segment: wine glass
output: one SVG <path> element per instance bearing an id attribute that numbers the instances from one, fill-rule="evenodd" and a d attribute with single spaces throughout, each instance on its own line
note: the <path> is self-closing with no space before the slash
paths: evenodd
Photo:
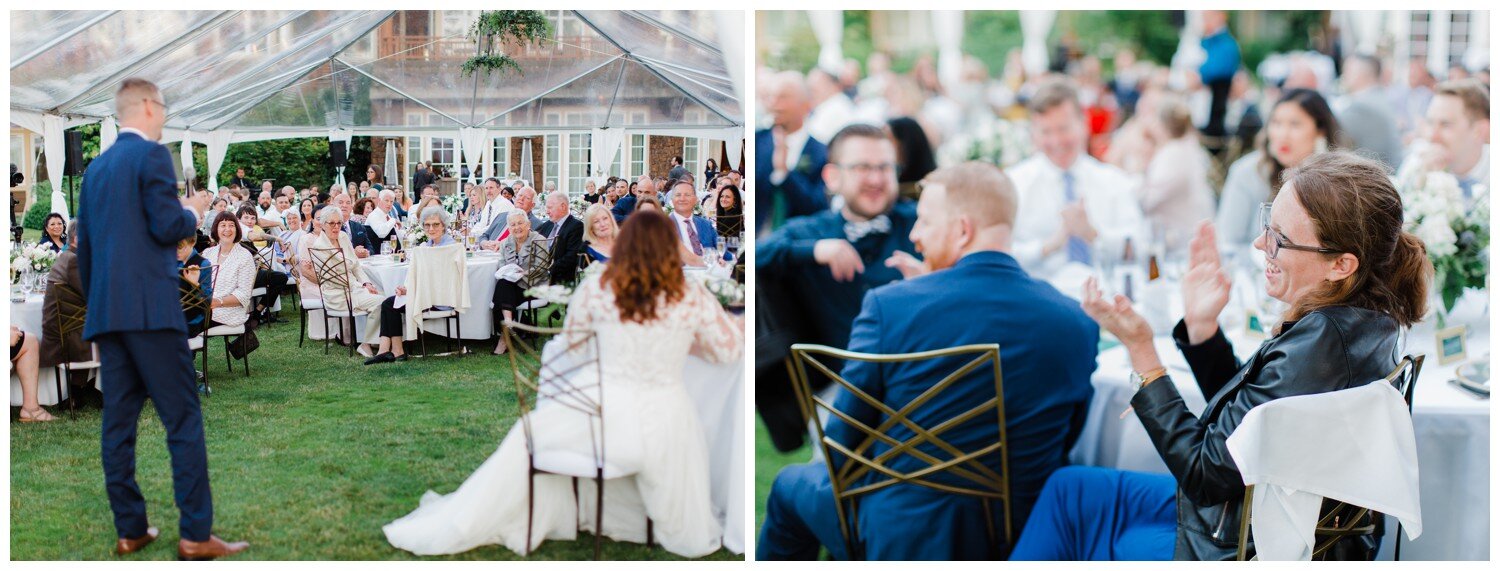
<path id="1" fill-rule="evenodd" d="M 23 300 L 30 297 L 33 291 L 34 281 L 34 273 L 29 267 L 23 271 L 18 281 L 21 289 Z"/>

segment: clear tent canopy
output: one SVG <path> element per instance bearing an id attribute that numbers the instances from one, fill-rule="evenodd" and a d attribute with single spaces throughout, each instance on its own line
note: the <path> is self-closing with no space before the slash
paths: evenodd
<path id="1" fill-rule="evenodd" d="M 531 45 L 504 45 L 501 50 L 519 64 L 520 72 L 462 74 L 462 63 L 479 52 L 477 43 L 467 35 L 480 11 L 420 11 L 408 18 L 396 10 L 227 11 L 11 11 L 11 123 L 44 135 L 49 173 L 62 173 L 62 129 L 101 121 L 106 145 L 114 140 L 113 91 L 125 77 L 145 77 L 160 85 L 169 110 L 163 142 L 197 142 L 209 145 L 210 171 L 217 172 L 228 144 L 257 140 L 322 136 L 345 141 L 356 135 L 444 134 L 471 148 L 463 160 L 475 166 L 489 162 L 478 149 L 487 138 L 561 132 L 593 132 L 591 173 L 607 170 L 628 134 L 662 134 L 722 139 L 737 160 L 743 137 L 741 38 L 744 16 L 706 11 L 546 11 L 554 27 L 552 38 Z"/>

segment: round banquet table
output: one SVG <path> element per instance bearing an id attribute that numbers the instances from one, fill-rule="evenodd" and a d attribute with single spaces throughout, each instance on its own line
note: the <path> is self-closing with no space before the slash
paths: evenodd
<path id="1" fill-rule="evenodd" d="M 1489 516 L 1489 403 L 1447 383 L 1461 363 L 1438 365 L 1433 325 L 1426 323 L 1415 326 L 1408 334 L 1404 353 L 1428 355 L 1413 393 L 1413 420 L 1419 460 L 1420 493 L 1423 534 L 1413 542 L 1401 537 L 1402 560 L 1488 560 L 1490 529 Z M 1083 431 L 1071 454 L 1072 463 L 1144 472 L 1167 473 L 1167 469 L 1135 414 L 1125 412 L 1134 393 L 1129 383 L 1130 366 L 1122 346 L 1101 351 L 1092 381 L 1095 391 Z M 1457 305 L 1451 322 L 1465 323 L 1471 330 L 1466 344 L 1470 358 L 1488 355 L 1489 337 L 1488 315 L 1482 309 L 1488 292 L 1471 292 Z M 1170 336 L 1156 338 L 1157 349 L 1188 408 L 1196 413 L 1206 407 L 1206 400 Z M 1225 326 L 1225 332 L 1242 361 L 1252 355 L 1261 342 L 1246 335 L 1243 327 Z M 1380 559 L 1392 559 L 1395 524 L 1389 519 Z"/>
<path id="2" fill-rule="evenodd" d="M 40 346 L 42 340 L 43 294 L 32 294 L 23 302 L 11 302 L 11 323 L 30 337 L 34 336 Z M 58 392 L 56 370 L 52 367 L 40 367 L 38 377 L 38 399 L 40 404 L 49 406 L 54 405 L 61 401 Z M 11 406 L 21 406 L 23 397 L 19 378 L 12 369 L 11 378 Z M 63 399 L 68 393 L 69 386 L 63 382 Z"/>
<path id="3" fill-rule="evenodd" d="M 493 320 L 490 305 L 493 295 L 496 279 L 493 275 L 499 266 L 499 256 L 486 253 L 478 253 L 466 258 L 466 276 L 470 298 L 469 307 L 460 314 L 460 338 L 470 340 L 491 339 Z M 409 262 L 396 263 L 386 256 L 373 256 L 362 262 L 366 275 L 385 296 L 394 295 L 397 287 L 403 285 L 410 267 Z M 447 336 L 442 320 L 426 320 L 423 325 L 424 332 Z M 357 336 L 363 336 L 365 317 L 357 317 L 354 330 Z M 408 332 L 407 339 L 415 339 L 415 332 Z M 372 342 L 379 341 L 360 338 L 359 342 Z M 378 314 L 367 317 L 378 320 Z"/>

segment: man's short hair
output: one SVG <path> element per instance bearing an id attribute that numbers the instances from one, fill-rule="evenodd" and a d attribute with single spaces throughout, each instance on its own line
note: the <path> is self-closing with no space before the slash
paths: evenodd
<path id="1" fill-rule="evenodd" d="M 977 161 L 971 161 L 935 170 L 919 182 L 922 187 L 933 186 L 942 186 L 946 192 L 947 207 L 953 212 L 960 212 L 974 220 L 977 228 L 986 228 L 1002 224 L 1014 226 L 1017 213 L 1018 197 L 1013 183 L 1000 169 L 991 164 Z"/>
<path id="2" fill-rule="evenodd" d="M 247 214 L 254 215 L 258 218 L 260 217 L 254 207 L 249 205 L 242 205 L 236 214 L 236 218 L 241 218 Z"/>
<path id="3" fill-rule="evenodd" d="M 428 188 L 438 192 L 439 188 L 437 184 L 427 184 L 422 187 L 421 192 L 425 192 Z M 487 180 L 496 180 L 492 178 Z M 473 186 L 472 183 L 468 186 Z"/>
<path id="4" fill-rule="evenodd" d="M 1373 75 L 1378 82 L 1382 72 L 1382 64 L 1379 58 L 1369 54 L 1357 54 L 1350 56 L 1353 60 L 1362 62 L 1370 66 Z"/>
<path id="5" fill-rule="evenodd" d="M 683 163 L 683 157 L 679 156 L 673 156 L 672 159 L 673 164 L 678 165 L 682 165 Z"/>
<path id="6" fill-rule="evenodd" d="M 1043 81 L 1027 102 L 1026 106 L 1029 113 L 1033 116 L 1040 115 L 1065 104 L 1072 104 L 1076 110 L 1082 111 L 1077 90 L 1069 79 L 1061 78 L 1051 78 Z"/>
<path id="7" fill-rule="evenodd" d="M 115 94 L 116 117 L 124 117 L 133 106 L 141 104 L 143 99 L 159 99 L 160 91 L 157 85 L 148 80 L 136 77 L 123 79 Z"/>
<path id="8" fill-rule="evenodd" d="M 1436 87 L 1434 94 L 1456 97 L 1462 102 L 1466 114 L 1472 121 L 1489 120 L 1489 96 L 1488 89 L 1480 80 L 1473 78 L 1445 81 Z"/>
<path id="9" fill-rule="evenodd" d="M 828 162 L 837 163 L 845 141 L 854 138 L 864 138 L 891 141 L 894 145 L 894 140 L 887 127 L 858 123 L 847 126 L 837 132 L 828 144 Z"/>
<path id="10" fill-rule="evenodd" d="M 494 182 L 498 186 L 504 187 L 504 185 L 498 178 L 492 177 L 488 177 L 490 178 L 485 179 L 484 183 Z"/>

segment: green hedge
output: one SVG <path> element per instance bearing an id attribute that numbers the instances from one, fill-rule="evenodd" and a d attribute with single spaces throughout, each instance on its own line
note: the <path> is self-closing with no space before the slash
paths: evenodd
<path id="1" fill-rule="evenodd" d="M 52 194 L 50 181 L 39 181 L 33 186 L 32 193 L 36 200 L 27 210 L 23 219 L 23 227 L 27 229 L 40 230 L 48 214 L 52 212 Z M 76 195 L 69 210 L 76 213 Z M 66 188 L 69 183 L 65 183 L 64 197 L 67 196 Z"/>

